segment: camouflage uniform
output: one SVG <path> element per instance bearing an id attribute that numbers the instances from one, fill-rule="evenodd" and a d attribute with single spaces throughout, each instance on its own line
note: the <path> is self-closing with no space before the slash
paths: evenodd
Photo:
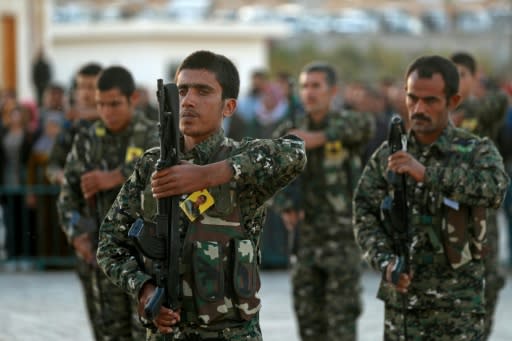
<path id="1" fill-rule="evenodd" d="M 57 174 L 64 168 L 66 162 L 66 158 L 72 147 L 73 141 L 76 135 L 86 132 L 89 128 L 96 120 L 87 120 L 82 119 L 74 121 L 65 121 L 59 133 L 56 138 L 56 141 L 51 150 L 49 157 L 46 173 L 48 178 L 52 183 L 56 183 Z"/>
<path id="2" fill-rule="evenodd" d="M 46 170 L 46 174 L 51 183 L 58 184 L 59 173 L 63 170 L 66 162 L 66 157 L 71 150 L 74 138 L 80 133 L 84 134 L 95 121 L 81 119 L 74 121 L 65 121 L 50 152 L 48 163 Z M 88 264 L 82 259 L 77 256 L 76 263 L 76 268 L 79 279 L 82 286 L 88 317 L 91 322 L 95 320 L 94 313 L 95 311 L 93 303 L 93 292 L 91 274 Z M 93 327 L 95 338 L 98 339 L 98 335 Z"/>
<path id="3" fill-rule="evenodd" d="M 245 139 L 240 143 L 226 137 L 221 130 L 179 157 L 195 164 L 206 164 L 226 159 L 231 164 L 234 175 L 230 183 L 207 189 L 216 202 L 200 218 L 191 223 L 180 210 L 180 222 L 181 241 L 183 245 L 181 263 L 183 277 L 182 292 L 181 322 L 176 327 L 171 339 L 262 340 L 258 317 L 260 302 L 258 296 L 260 285 L 258 266 L 259 260 L 259 241 L 265 215 L 265 202 L 297 176 L 303 168 L 306 161 L 303 142 L 294 136 L 275 140 Z M 132 250 L 134 243 L 126 236 L 134 217 L 141 215 L 149 225 L 156 220 L 156 202 L 152 196 L 150 179 L 159 155 L 159 148 L 154 148 L 145 153 L 132 176 L 124 185 L 101 227 L 97 258 L 100 266 L 114 282 L 136 298 L 144 283 L 152 278 L 137 261 L 137 253 Z M 163 338 L 161 334 L 149 328 L 147 340 L 159 340 Z M 214 298 L 207 300 L 203 297 Z"/>
<path id="4" fill-rule="evenodd" d="M 296 183 L 298 188 L 288 188 L 276 201 L 276 205 L 282 210 L 291 208 L 300 202 L 304 209 L 305 217 L 299 228 L 296 261 L 293 265 L 292 278 L 294 306 L 302 340 L 355 340 L 357 328 L 356 321 L 362 311 L 360 297 L 361 292 L 360 279 L 361 254 L 354 240 L 351 218 L 351 203 L 353 190 L 361 172 L 361 151 L 373 133 L 373 119 L 372 115 L 346 111 L 341 113 L 335 112 L 328 113 L 322 122 L 316 124 L 307 116 L 301 118 L 296 125 L 298 129 L 309 131 L 323 131 L 327 138 L 326 145 L 307 150 L 308 164 Z M 300 196 L 300 200 L 293 197 L 293 193 Z M 279 129 L 276 133 L 283 131 Z"/>
<path id="5" fill-rule="evenodd" d="M 107 170 L 120 169 L 125 178 L 129 177 L 133 170 L 137 158 L 137 154 L 142 155 L 143 151 L 158 144 L 158 136 L 156 122 L 147 120 L 144 116 L 136 112 L 130 124 L 124 131 L 114 134 L 109 131 L 101 120 L 96 121 L 88 130 L 79 132 L 75 139 L 65 167 L 65 178 L 58 201 L 59 216 L 65 233 L 70 241 L 75 237 L 86 232 L 90 232 L 93 236 L 93 242 L 97 242 L 97 231 L 85 231 L 83 222 L 92 219 L 94 225 L 98 225 L 106 214 L 114 200 L 120 188 L 113 188 L 96 194 L 94 203 L 87 203 L 84 198 L 80 186 L 80 177 L 83 173 L 94 169 Z M 121 289 L 112 284 L 101 270 L 96 266 L 88 266 L 83 270 L 85 283 L 92 291 L 91 296 L 86 297 L 87 305 L 91 307 L 93 329 L 97 340 L 125 340 L 140 339 L 144 337 L 144 328 L 140 325 L 136 311 L 136 303 Z"/>
<path id="6" fill-rule="evenodd" d="M 508 99 L 504 93 L 492 93 L 481 99 L 468 99 L 461 105 L 465 110 L 465 115 L 461 127 L 481 137 L 489 137 L 499 147 L 497 143 L 498 135 L 503 124 L 508 103 Z M 486 284 L 485 289 L 486 306 L 485 329 L 485 340 L 490 336 L 499 292 L 504 287 L 505 281 L 505 277 L 499 265 L 499 232 L 497 218 L 497 211 L 494 209 L 488 209 L 487 230 L 487 238 L 488 252 L 484 260 Z M 511 146 L 503 146 L 507 149 Z"/>
<path id="7" fill-rule="evenodd" d="M 509 180 L 503 168 L 502 159 L 492 142 L 449 125 L 432 145 L 420 145 L 412 132 L 408 137 L 407 148 L 409 153 L 425 166 L 425 181 L 417 183 L 407 175 L 408 235 L 409 261 L 413 277 L 406 296 L 400 294 L 385 281 L 381 282 L 378 295 L 386 304 L 385 340 L 403 340 L 403 318 L 406 317 L 408 340 L 480 340 L 484 334 L 483 320 L 485 311 L 483 249 L 486 231 L 485 212 L 486 207 L 497 208 L 503 199 Z M 364 170 L 354 196 L 354 215 L 356 239 L 370 265 L 385 274 L 387 265 L 395 258 L 391 222 L 382 219 L 381 205 L 385 197 L 392 194 L 392 187 L 388 180 L 387 162 L 390 152 L 386 141 L 371 158 Z M 406 305 L 407 313 L 402 315 L 402 304 Z"/>

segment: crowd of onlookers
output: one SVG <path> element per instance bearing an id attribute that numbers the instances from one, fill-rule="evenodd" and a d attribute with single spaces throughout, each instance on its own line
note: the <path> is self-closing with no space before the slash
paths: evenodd
<path id="1" fill-rule="evenodd" d="M 68 128 L 73 106 L 73 89 L 51 82 L 45 87 L 40 103 L 17 98 L 16 93 L 8 90 L 1 91 L 0 98 L 0 263 L 7 263 L 11 260 L 30 260 L 48 257 L 60 257 L 72 255 L 58 224 L 55 203 L 58 193 L 58 186 L 50 184 L 45 170 L 50 152 L 60 131 Z M 301 105 L 298 94 L 300 90 L 294 76 L 284 72 L 271 72 L 267 70 L 254 70 L 248 91 L 240 96 L 236 114 L 224 121 L 225 135 L 239 140 L 246 136 L 260 138 L 272 137 L 275 128 L 285 120 L 294 119 L 295 115 L 301 115 Z M 373 151 L 386 139 L 389 119 L 393 113 L 405 114 L 404 89 L 402 81 L 389 78 L 373 84 L 362 82 L 352 82 L 342 85 L 336 100 L 332 104 L 334 110 L 346 109 L 361 112 L 371 112 L 375 115 L 376 133 L 363 152 L 363 160 L 367 160 Z M 285 266 L 288 260 L 288 252 L 286 244 L 286 232 L 278 214 L 271 209 L 266 223 L 272 226 L 263 237 L 263 266 Z M 505 84 L 496 84 L 482 77 L 480 92 L 484 92 L 491 86 L 498 87 L 509 94 L 510 104 L 503 129 L 503 134 L 512 131 L 512 82 Z M 158 120 L 158 111 L 152 103 L 157 99 L 140 86 L 138 109 L 153 120 Z M 508 171 L 512 173 L 512 162 L 509 155 L 504 155 Z M 512 265 L 512 250 L 507 250 L 510 254 Z"/>

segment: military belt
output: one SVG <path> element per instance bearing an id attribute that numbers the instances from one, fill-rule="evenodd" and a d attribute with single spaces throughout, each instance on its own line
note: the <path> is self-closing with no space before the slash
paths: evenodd
<path id="1" fill-rule="evenodd" d="M 213 330 L 214 327 L 207 329 L 204 328 L 192 323 L 184 325 L 180 327 L 181 331 L 187 338 L 187 340 L 200 340 L 204 341 L 211 340 L 228 340 L 234 337 L 238 336 L 242 336 L 246 335 L 255 329 L 257 324 L 257 319 L 253 318 L 252 320 L 245 322 L 239 323 L 231 327 L 227 327 L 217 330 Z"/>

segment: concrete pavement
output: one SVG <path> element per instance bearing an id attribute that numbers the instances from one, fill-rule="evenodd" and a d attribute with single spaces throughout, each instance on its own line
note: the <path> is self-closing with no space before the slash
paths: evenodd
<path id="1" fill-rule="evenodd" d="M 61 271 L 59 272 L 0 272 L 0 341 L 62 341 L 66 340 L 81 341 L 93 341 L 87 322 L 80 285 L 74 271 Z M 289 275 L 288 271 L 264 271 L 262 275 L 262 300 L 261 325 L 265 341 L 299 341 L 291 303 Z M 382 340 L 383 304 L 375 298 L 379 278 L 374 272 L 366 271 L 363 277 L 363 290 L 364 312 L 359 323 L 359 341 Z M 496 317 L 496 326 L 490 341 L 512 341 L 512 325 L 509 321 L 512 314 L 512 276 L 508 275 L 507 285 L 501 294 Z"/>

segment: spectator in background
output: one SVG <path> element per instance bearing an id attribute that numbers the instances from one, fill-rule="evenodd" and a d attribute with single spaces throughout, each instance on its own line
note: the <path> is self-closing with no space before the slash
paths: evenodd
<path id="1" fill-rule="evenodd" d="M 36 55 L 35 59 L 32 66 L 32 80 L 36 90 L 37 105 L 42 107 L 43 101 L 43 94 L 45 89 L 50 82 L 52 78 L 52 70 L 50 65 L 45 56 L 44 51 L 41 47 Z"/>
<path id="2" fill-rule="evenodd" d="M 262 69 L 257 69 L 252 72 L 251 77 L 251 83 L 249 91 L 246 95 L 241 97 L 238 103 L 237 107 L 237 111 L 244 120 L 248 122 L 253 118 L 256 108 L 259 104 L 263 91 L 269 79 L 267 71 Z"/>
<path id="3" fill-rule="evenodd" d="M 1 195 L 1 199 L 6 229 L 6 243 L 8 259 L 12 260 L 14 266 L 24 264 L 22 258 L 33 254 L 33 245 L 34 235 L 31 229 L 32 225 L 30 221 L 30 217 L 25 206 L 24 193 L 20 191 L 20 186 L 24 185 L 26 181 L 26 169 L 30 151 L 35 137 L 29 127 L 29 109 L 20 105 L 18 105 L 10 111 L 7 122 L 0 131 L 0 182 L 4 190 L 9 189 L 11 190 Z"/>
<path id="4" fill-rule="evenodd" d="M 55 142 L 57 136 L 60 130 L 64 119 L 62 113 L 56 112 L 47 112 L 42 129 L 41 135 L 36 140 L 30 152 L 27 165 L 27 187 L 28 193 L 26 199 L 27 206 L 35 210 L 35 228 L 37 239 L 37 255 L 46 257 L 58 255 L 62 256 L 69 255 L 69 248 L 63 234 L 58 227 L 58 220 L 56 204 L 57 194 L 53 193 L 48 186 L 50 183 L 46 175 L 46 169 L 50 152 Z M 30 191 L 34 186 L 38 188 L 36 192 Z"/>
<path id="5" fill-rule="evenodd" d="M 276 127 L 287 117 L 289 108 L 288 101 L 279 85 L 275 83 L 267 83 L 263 88 L 259 100 L 254 103 L 254 111 L 251 115 L 251 117 L 247 122 L 247 126 L 246 135 L 255 138 L 270 138 Z"/>
<path id="6" fill-rule="evenodd" d="M 43 105 L 39 108 L 40 114 L 40 126 L 43 127 L 47 116 L 55 113 L 59 114 L 63 118 L 65 117 L 66 107 L 66 96 L 64 87 L 56 83 L 50 83 L 46 88 L 44 92 L 43 99 Z"/>
<path id="7" fill-rule="evenodd" d="M 16 93 L 14 90 L 3 90 L 1 95 L 0 106 L 1 114 L 0 127 L 8 127 L 11 117 L 11 112 L 18 104 Z"/>
<path id="8" fill-rule="evenodd" d="M 151 103 L 149 93 L 146 87 L 140 86 L 136 88 L 136 94 L 137 98 L 136 103 L 136 109 L 141 112 L 149 119 L 155 121 L 159 121 L 159 113 L 158 108 Z"/>
<path id="9" fill-rule="evenodd" d="M 366 84 L 362 89 L 363 91 L 362 95 L 363 97 L 355 111 L 370 113 L 374 116 L 376 126 L 375 133 L 366 146 L 363 152 L 362 158 L 363 166 L 380 144 L 387 139 L 388 133 L 389 120 L 386 96 L 382 92 L 382 91 Z"/>

